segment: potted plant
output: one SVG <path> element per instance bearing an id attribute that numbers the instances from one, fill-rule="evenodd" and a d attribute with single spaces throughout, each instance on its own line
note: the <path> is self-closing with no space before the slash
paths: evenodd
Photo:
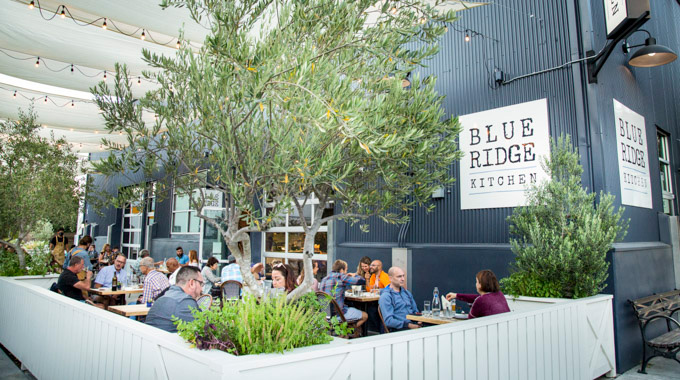
<path id="1" fill-rule="evenodd" d="M 572 145 L 568 136 L 564 136 L 551 143 L 551 155 L 542 164 L 552 180 L 532 185 L 528 193 L 526 206 L 516 208 L 509 218 L 512 250 L 517 256 L 511 267 L 511 275 L 500 281 L 505 294 L 520 296 L 564 298 L 580 298 L 595 295 L 601 291 L 607 278 L 609 264 L 605 259 L 614 242 L 622 240 L 627 230 L 629 220 L 622 219 L 623 207 L 615 211 L 614 196 L 603 192 L 598 195 L 588 191 L 581 184 L 582 169 L 577 151 Z"/>

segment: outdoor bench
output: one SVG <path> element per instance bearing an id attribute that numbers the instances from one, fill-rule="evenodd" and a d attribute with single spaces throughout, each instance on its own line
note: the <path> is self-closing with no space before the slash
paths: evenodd
<path id="1" fill-rule="evenodd" d="M 680 363 L 677 355 L 680 350 L 680 323 L 677 318 L 673 318 L 674 314 L 680 312 L 680 290 L 676 290 L 628 301 L 632 305 L 639 324 L 642 336 L 643 349 L 642 354 L 642 364 L 641 369 L 637 372 L 644 373 L 649 360 L 657 356 L 661 356 L 675 360 Z M 647 330 L 651 322 L 666 321 L 666 328 L 661 335 L 654 337 L 650 337 L 651 334 Z M 647 357 L 647 346 L 652 352 L 651 356 Z"/>

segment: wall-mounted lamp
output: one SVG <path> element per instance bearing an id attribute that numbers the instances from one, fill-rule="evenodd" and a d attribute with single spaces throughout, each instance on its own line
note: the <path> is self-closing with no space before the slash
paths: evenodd
<path id="1" fill-rule="evenodd" d="M 644 44 L 634 45 L 630 46 L 626 38 L 623 43 L 623 52 L 626 54 L 630 52 L 630 49 L 643 46 L 645 46 L 638 50 L 629 58 L 628 62 L 631 66 L 640 67 L 654 67 L 664 65 L 672 62 L 677 59 L 677 54 L 667 47 L 662 45 L 657 45 L 655 40 L 647 30 L 639 29 L 638 31 L 646 32 L 648 36 Z"/>

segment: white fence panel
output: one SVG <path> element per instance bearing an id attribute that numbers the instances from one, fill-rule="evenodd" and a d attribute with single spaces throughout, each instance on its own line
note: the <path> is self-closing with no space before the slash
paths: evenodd
<path id="1" fill-rule="evenodd" d="M 282 354 L 268 354 L 237 357 L 218 351 L 200 351 L 190 347 L 177 336 L 67 298 L 24 281 L 0 278 L 0 340 L 38 379 L 177 379 L 194 378 L 234 380 L 272 378 L 319 379 L 467 379 L 594 379 L 606 373 L 615 375 L 612 309 L 612 296 L 598 296 L 577 300 L 563 300 L 553 303 L 531 301 L 529 307 L 523 307 L 521 299 L 512 301 L 515 312 L 478 319 L 348 341 L 337 339 L 330 344 L 298 349 Z"/>

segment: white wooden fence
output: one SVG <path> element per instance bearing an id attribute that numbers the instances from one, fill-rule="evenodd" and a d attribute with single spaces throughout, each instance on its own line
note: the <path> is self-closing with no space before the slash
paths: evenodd
<path id="1" fill-rule="evenodd" d="M 338 338 L 328 345 L 300 348 L 287 353 L 235 357 L 219 351 L 201 351 L 190 347 L 177 336 L 64 297 L 23 281 L 0 277 L 0 341 L 39 379 L 234 379 L 443 379 L 593 379 L 605 374 L 615 375 L 612 309 L 612 296 L 597 296 L 579 300 L 570 300 L 527 311 L 520 311 L 456 323 L 347 341 Z"/>

